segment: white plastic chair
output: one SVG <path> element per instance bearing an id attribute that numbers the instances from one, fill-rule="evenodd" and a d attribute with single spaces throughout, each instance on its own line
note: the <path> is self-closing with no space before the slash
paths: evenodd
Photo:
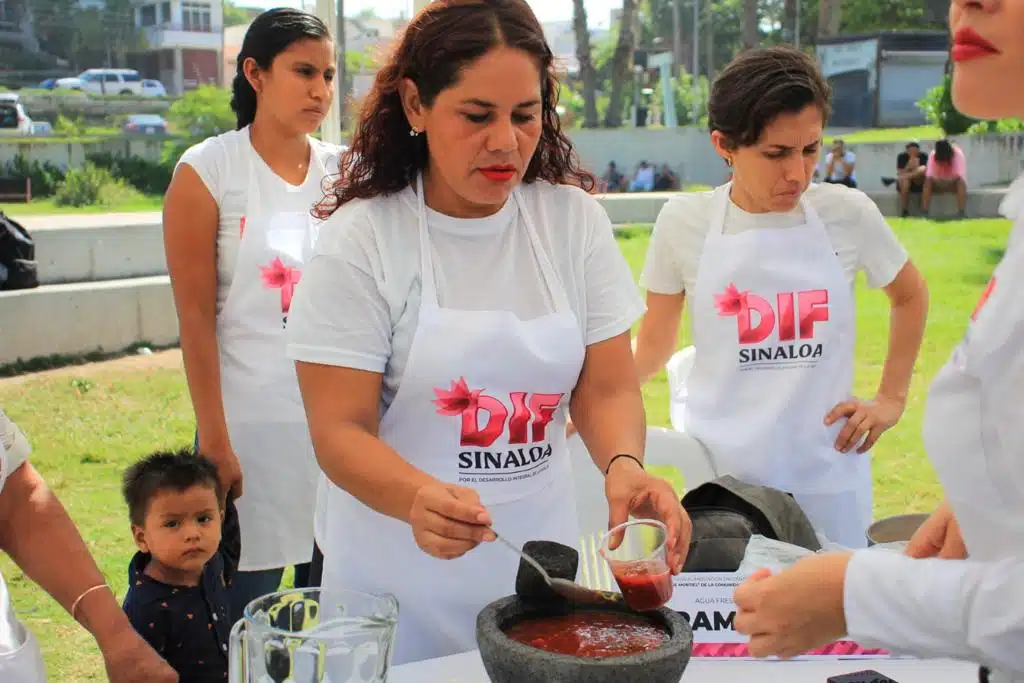
<path id="1" fill-rule="evenodd" d="M 685 431 L 685 423 L 683 417 L 683 409 L 687 396 L 687 380 L 694 363 L 695 349 L 692 345 L 675 352 L 666 365 L 666 372 L 669 388 L 670 420 L 673 428 L 681 432 Z"/>
<path id="2" fill-rule="evenodd" d="M 580 545 L 580 582 L 590 587 L 615 591 L 615 584 L 604 562 L 598 552 L 601 535 L 607 530 L 608 508 L 604 493 L 604 477 L 594 464 L 581 438 L 576 433 L 568 442 L 575 489 L 578 524 L 581 532 Z M 659 427 L 648 427 L 644 460 L 647 465 L 674 467 L 682 474 L 687 490 L 716 477 L 710 457 L 702 444 L 693 437 L 684 433 Z"/>

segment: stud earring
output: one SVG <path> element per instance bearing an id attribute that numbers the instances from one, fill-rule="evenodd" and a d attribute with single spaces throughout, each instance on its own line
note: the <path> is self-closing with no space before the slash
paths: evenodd
<path id="1" fill-rule="evenodd" d="M 411 127 L 409 132 L 409 136 L 411 137 L 415 137 L 419 135 L 420 131 L 414 127 Z"/>

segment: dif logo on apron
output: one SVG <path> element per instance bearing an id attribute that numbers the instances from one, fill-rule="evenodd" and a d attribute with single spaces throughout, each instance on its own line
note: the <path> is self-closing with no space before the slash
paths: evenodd
<path id="1" fill-rule="evenodd" d="M 464 377 L 452 382 L 449 390 L 434 388 L 438 415 L 461 417 L 459 444 L 463 449 L 458 454 L 458 484 L 491 483 L 526 480 L 542 474 L 549 467 L 553 447 L 547 437 L 548 427 L 553 421 L 566 393 L 533 393 L 517 391 L 510 392 L 506 401 L 478 390 L 471 390 Z"/>
<path id="2" fill-rule="evenodd" d="M 815 324 L 829 321 L 829 297 L 827 288 L 779 293 L 775 297 L 775 306 L 767 299 L 749 291 L 741 291 L 731 282 L 723 293 L 714 295 L 714 302 L 719 316 L 726 317 L 735 316 L 737 321 L 738 361 L 741 370 L 760 368 L 782 369 L 792 367 L 814 367 L 824 352 L 823 343 L 815 340 Z"/>

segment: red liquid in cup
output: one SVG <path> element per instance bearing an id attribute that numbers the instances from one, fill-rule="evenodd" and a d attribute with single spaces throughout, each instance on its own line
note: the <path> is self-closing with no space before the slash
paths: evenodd
<path id="1" fill-rule="evenodd" d="M 658 559 L 645 561 L 613 563 L 613 574 L 627 604 L 636 611 L 645 611 L 657 609 L 667 603 L 673 592 L 671 574 L 667 565 Z"/>

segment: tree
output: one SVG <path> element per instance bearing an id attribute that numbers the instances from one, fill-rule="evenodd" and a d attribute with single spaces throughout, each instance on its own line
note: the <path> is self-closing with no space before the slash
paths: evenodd
<path id="1" fill-rule="evenodd" d="M 758 22 L 758 0 L 743 0 L 741 22 L 742 49 L 749 49 L 757 47 L 760 41 L 760 34 Z M 822 0 L 823 3 L 828 0 Z"/>
<path id="2" fill-rule="evenodd" d="M 583 86 L 584 115 L 583 128 L 597 128 L 599 124 L 596 101 L 597 77 L 592 58 L 590 41 L 585 4 L 584 0 L 573 0 L 573 23 L 576 47 L 576 54 L 580 76 Z"/>
<path id="3" fill-rule="evenodd" d="M 239 7 L 232 2 L 228 1 L 223 5 L 223 19 L 225 27 L 244 25 L 250 23 L 250 17 L 248 11 L 241 7 Z"/>
<path id="4" fill-rule="evenodd" d="M 609 102 L 605 115 L 604 125 L 608 128 L 619 128 L 622 124 L 622 117 L 624 106 L 624 90 L 632 76 L 633 56 L 635 45 L 636 5 L 634 0 L 623 0 L 622 12 L 618 28 L 618 38 L 612 59 L 611 70 L 611 84 Z"/>
<path id="5" fill-rule="evenodd" d="M 842 13 L 841 0 L 820 0 L 819 9 L 817 37 L 822 38 L 834 37 L 839 34 L 841 25 Z"/>

